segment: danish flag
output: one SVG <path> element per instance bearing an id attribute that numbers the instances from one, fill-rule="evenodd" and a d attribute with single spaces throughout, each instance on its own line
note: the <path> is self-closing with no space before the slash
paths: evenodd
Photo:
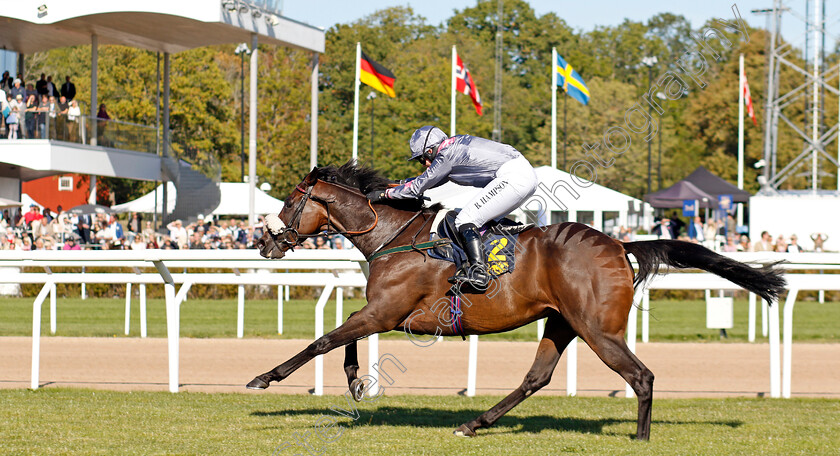
<path id="1" fill-rule="evenodd" d="M 460 57 L 456 53 L 456 87 L 457 91 L 470 96 L 474 105 L 478 115 L 482 115 L 482 104 L 478 90 L 469 72 L 463 63 Z"/>

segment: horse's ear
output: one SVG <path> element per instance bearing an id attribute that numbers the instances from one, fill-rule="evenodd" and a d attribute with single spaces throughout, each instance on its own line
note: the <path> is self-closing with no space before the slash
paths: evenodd
<path id="1" fill-rule="evenodd" d="M 308 185 L 314 185 L 317 181 L 318 180 L 317 175 L 318 168 L 314 167 L 312 171 L 305 177 L 304 182 Z"/>

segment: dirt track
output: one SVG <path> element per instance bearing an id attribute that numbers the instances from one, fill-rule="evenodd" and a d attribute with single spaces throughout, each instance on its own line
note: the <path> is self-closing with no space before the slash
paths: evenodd
<path id="1" fill-rule="evenodd" d="M 637 355 L 656 374 L 655 397 L 709 397 L 769 395 L 769 349 L 767 344 L 638 343 Z M 167 390 L 167 348 L 165 339 L 43 337 L 41 341 L 41 384 L 46 387 L 81 387 L 120 390 Z M 272 368 L 309 344 L 310 340 L 220 339 L 181 339 L 181 381 L 183 391 L 252 393 L 243 387 L 254 376 Z M 468 343 L 448 339 L 423 349 L 405 340 L 379 340 L 380 354 L 391 353 L 407 368 L 403 374 L 391 364 L 386 370 L 395 380 L 388 388 L 388 394 L 456 394 L 466 388 Z M 485 342 L 479 342 L 477 394 L 506 394 L 519 385 L 530 366 L 537 347 L 537 342 Z M 817 344 L 795 343 L 793 349 L 792 396 L 797 397 L 823 397 L 840 398 L 840 344 Z M 584 396 L 624 395 L 623 380 L 599 361 L 584 343 L 578 349 L 578 394 Z M 0 337 L 0 388 L 28 388 L 30 379 L 31 337 Z M 314 386 L 314 363 L 310 362 L 281 384 L 272 384 L 269 393 L 305 394 Z M 347 389 L 342 367 L 344 350 L 336 350 L 325 357 L 325 393 L 340 394 Z M 555 372 L 552 382 L 540 394 L 566 394 L 566 360 L 564 356 Z M 367 342 L 361 341 L 358 358 L 364 366 L 367 360 Z"/>

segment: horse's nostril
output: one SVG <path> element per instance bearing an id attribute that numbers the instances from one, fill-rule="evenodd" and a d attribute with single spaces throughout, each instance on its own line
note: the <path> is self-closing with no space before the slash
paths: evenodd
<path id="1" fill-rule="evenodd" d="M 257 247 L 262 250 L 265 246 L 265 242 L 263 239 L 259 239 L 257 242 Z"/>

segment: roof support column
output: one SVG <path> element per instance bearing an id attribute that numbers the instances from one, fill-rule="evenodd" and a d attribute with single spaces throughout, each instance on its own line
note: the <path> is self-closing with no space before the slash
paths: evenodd
<path id="1" fill-rule="evenodd" d="M 98 36 L 94 34 L 91 37 L 91 80 L 90 84 L 91 90 L 91 98 L 89 122 L 91 126 L 90 144 L 96 146 L 97 144 L 97 123 L 94 119 L 96 110 L 98 105 L 97 92 L 98 70 Z M 97 184 L 95 175 L 90 175 L 90 188 L 89 204 L 96 204 L 96 188 Z"/>
<path id="2" fill-rule="evenodd" d="M 249 134 L 249 201 L 248 222 L 251 227 L 255 226 L 255 202 L 256 176 L 257 130 L 257 80 L 258 58 L 258 36 L 254 32 L 251 36 L 251 46 L 252 52 L 250 58 L 250 101 Z"/>
<path id="3" fill-rule="evenodd" d="M 165 160 L 169 157 L 170 145 L 170 53 L 165 51 L 164 56 L 163 85 L 163 101 L 162 142 L 161 165 L 165 167 Z M 168 204 L 168 184 L 167 173 L 162 172 L 163 192 L 161 224 L 167 223 Z M 175 167 L 180 165 L 176 162 Z"/>
<path id="4" fill-rule="evenodd" d="M 319 80 L 319 53 L 313 55 L 311 79 L 311 107 L 310 120 L 311 124 L 310 147 L 310 170 L 318 165 L 318 110 Z"/>

